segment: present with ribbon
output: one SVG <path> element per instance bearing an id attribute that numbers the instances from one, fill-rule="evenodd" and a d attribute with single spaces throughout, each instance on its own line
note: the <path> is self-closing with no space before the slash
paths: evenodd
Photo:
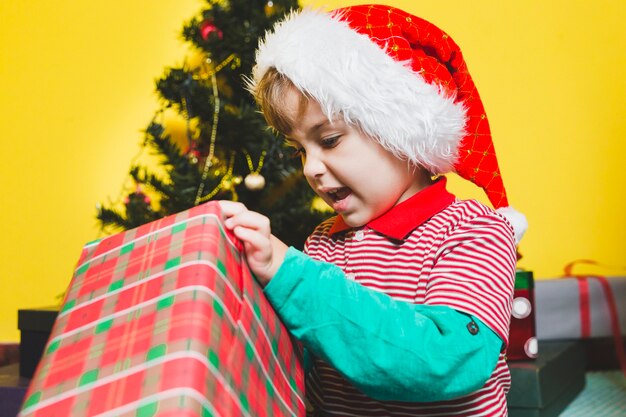
<path id="1" fill-rule="evenodd" d="M 539 353 L 536 359 L 524 361 L 509 362 L 511 381 L 511 386 L 507 395 L 508 417 L 558 417 L 571 401 L 578 395 L 585 385 L 585 354 L 583 344 L 580 340 L 568 341 L 539 341 Z"/>
<path id="2" fill-rule="evenodd" d="M 612 338 L 613 348 L 619 364 L 626 377 L 626 355 L 623 338 L 626 333 L 626 276 L 607 276 L 592 274 L 582 274 L 574 273 L 574 267 L 582 264 L 603 267 L 603 265 L 591 260 L 576 260 L 565 267 L 564 276 L 554 279 L 536 281 L 535 295 L 537 320 L 536 322 L 538 340 L 579 339 Z"/>
<path id="3" fill-rule="evenodd" d="M 96 416 L 301 416 L 305 414 L 303 368 L 288 333 L 276 316 L 243 260 L 241 243 L 224 229 L 219 203 L 211 202 L 85 246 L 44 353 L 29 387 L 20 416 L 65 417 Z"/>

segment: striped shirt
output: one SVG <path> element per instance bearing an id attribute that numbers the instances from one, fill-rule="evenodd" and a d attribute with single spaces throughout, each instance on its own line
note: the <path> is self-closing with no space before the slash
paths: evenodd
<path id="1" fill-rule="evenodd" d="M 314 259 L 335 264 L 343 270 L 347 277 L 366 287 L 385 293 L 396 299 L 418 304 L 443 305 L 475 316 L 497 333 L 507 343 L 515 271 L 516 255 L 512 227 L 502 216 L 479 202 L 458 200 L 446 190 L 446 178 L 441 178 L 434 184 L 393 208 L 382 216 L 359 228 L 349 228 L 339 216 L 331 218 L 318 226 L 305 245 L 305 252 Z M 494 372 L 482 388 L 466 396 L 452 400 L 433 403 L 384 402 L 369 398 L 355 388 L 327 363 L 317 358 L 307 380 L 307 394 L 318 415 L 359 416 L 507 416 L 506 395 L 510 386 L 510 377 L 503 352 L 501 353 Z"/>

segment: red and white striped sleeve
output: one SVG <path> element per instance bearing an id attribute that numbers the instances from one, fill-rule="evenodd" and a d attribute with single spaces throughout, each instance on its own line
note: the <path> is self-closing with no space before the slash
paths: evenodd
<path id="1" fill-rule="evenodd" d="M 508 344 L 508 337 L 516 263 L 516 251 L 511 225 L 502 217 L 493 211 L 479 210 L 473 211 L 471 206 L 464 206 L 464 212 L 459 222 L 440 246 L 428 282 L 425 299 L 425 304 L 438 305 L 446 305 L 458 310 L 475 316 L 489 326 Z"/>

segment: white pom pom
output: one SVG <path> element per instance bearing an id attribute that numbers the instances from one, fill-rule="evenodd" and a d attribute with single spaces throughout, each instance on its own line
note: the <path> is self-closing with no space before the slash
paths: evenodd
<path id="1" fill-rule="evenodd" d="M 496 211 L 505 217 L 513 226 L 515 239 L 515 243 L 518 244 L 521 240 L 528 227 L 528 223 L 526 217 L 521 213 L 509 206 L 510 207 L 502 207 L 497 209 Z"/>

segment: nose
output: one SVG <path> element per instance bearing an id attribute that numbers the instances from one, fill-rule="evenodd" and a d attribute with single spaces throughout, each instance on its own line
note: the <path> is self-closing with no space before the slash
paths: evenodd
<path id="1" fill-rule="evenodd" d="M 311 179 L 318 178 L 326 172 L 326 166 L 323 160 L 317 155 L 310 151 L 303 159 L 303 173 L 306 177 Z"/>

